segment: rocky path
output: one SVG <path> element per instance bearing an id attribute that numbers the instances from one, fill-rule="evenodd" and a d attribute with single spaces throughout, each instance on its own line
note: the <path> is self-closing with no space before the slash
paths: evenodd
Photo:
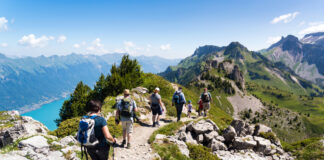
<path id="1" fill-rule="evenodd" d="M 149 138 L 155 130 L 156 130 L 160 127 L 154 127 L 154 129 L 151 125 L 152 123 L 151 119 L 148 123 L 149 124 L 139 125 L 134 127 L 134 131 L 132 135 L 131 142 L 131 147 L 130 149 L 119 147 L 118 144 L 115 148 L 115 160 L 130 160 L 128 159 L 135 160 L 151 160 L 158 156 L 157 153 L 154 153 L 150 146 L 148 142 Z M 165 117 L 163 114 L 160 123 L 161 127 L 173 121 L 173 122 L 177 120 L 174 118 L 168 121 L 163 121 Z M 194 119 L 192 118 L 188 118 L 186 117 L 181 119 L 181 121 L 188 121 Z M 121 137 L 120 139 L 118 139 L 119 144 L 121 143 L 122 139 Z M 151 115 L 147 117 L 151 117 Z"/>

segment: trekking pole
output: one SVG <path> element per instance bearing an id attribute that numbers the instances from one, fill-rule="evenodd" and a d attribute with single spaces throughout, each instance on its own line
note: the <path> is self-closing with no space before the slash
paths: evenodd
<path id="1" fill-rule="evenodd" d="M 112 148 L 113 146 L 113 150 L 112 153 L 113 151 L 112 156 L 112 160 L 115 160 L 115 145 L 116 143 L 117 142 L 113 143 Z M 115 135 L 113 135 L 114 140 L 115 139 Z"/>

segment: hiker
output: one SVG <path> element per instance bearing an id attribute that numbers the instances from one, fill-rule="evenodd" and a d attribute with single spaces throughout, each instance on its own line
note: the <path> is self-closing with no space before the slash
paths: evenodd
<path id="1" fill-rule="evenodd" d="M 100 101 L 96 101 L 92 100 L 88 102 L 88 107 L 90 111 L 88 115 L 83 117 L 80 122 L 80 129 L 84 123 L 86 125 L 85 130 L 82 131 L 81 132 L 79 128 L 78 135 L 78 139 L 79 143 L 81 140 L 83 146 L 86 146 L 85 153 L 88 152 L 92 160 L 108 160 L 109 151 L 110 147 L 109 142 L 113 144 L 117 143 L 116 142 L 116 139 L 111 135 L 107 126 L 107 123 L 105 119 L 101 115 L 101 109 L 102 105 Z M 93 123 L 94 122 L 94 127 L 89 129 L 88 126 L 93 126 L 88 124 Z M 91 133 L 94 133 L 94 137 L 92 137 Z M 96 140 L 94 142 L 93 139 L 95 136 Z M 84 140 L 86 140 L 85 144 Z M 82 151 L 82 155 L 83 157 L 83 153 Z M 87 158 L 87 153 L 86 156 Z"/>
<path id="2" fill-rule="evenodd" d="M 201 101 L 202 99 L 203 105 L 204 117 L 206 117 L 208 112 L 210 108 L 210 103 L 212 100 L 211 94 L 209 93 L 207 88 L 204 88 L 204 92 L 201 94 L 200 99 Z"/>
<path id="3" fill-rule="evenodd" d="M 179 86 L 178 91 L 175 92 L 172 98 L 172 105 L 175 105 L 176 106 L 177 114 L 177 121 L 180 121 L 181 117 L 181 112 L 182 114 L 183 107 L 186 103 L 185 97 L 183 93 L 182 92 L 182 87 L 180 87 Z"/>
<path id="4" fill-rule="evenodd" d="M 191 100 L 188 101 L 187 110 L 188 110 L 187 113 L 187 117 L 190 118 L 191 116 L 192 108 L 192 104 Z"/>
<path id="5" fill-rule="evenodd" d="M 199 106 L 198 111 L 198 116 L 202 116 L 203 105 L 203 101 L 200 99 L 198 103 Z"/>
<path id="6" fill-rule="evenodd" d="M 160 121 L 160 117 L 164 111 L 164 105 L 161 99 L 161 96 L 159 94 L 160 89 L 159 88 L 155 88 L 154 92 L 150 97 L 150 101 L 152 113 L 152 120 L 153 124 L 152 127 L 159 126 L 160 126 L 159 121 Z"/>
<path id="7" fill-rule="evenodd" d="M 124 147 L 126 143 L 126 136 L 127 138 L 127 148 L 129 149 L 131 146 L 130 141 L 131 143 L 131 135 L 133 131 L 133 122 L 134 124 L 133 116 L 137 111 L 136 102 L 130 98 L 130 91 L 127 89 L 125 89 L 124 92 L 124 96 L 122 100 L 117 104 L 117 107 L 116 118 L 120 118 L 118 121 L 120 120 L 122 123 L 123 136 L 123 140 L 121 146 L 123 146 Z"/>

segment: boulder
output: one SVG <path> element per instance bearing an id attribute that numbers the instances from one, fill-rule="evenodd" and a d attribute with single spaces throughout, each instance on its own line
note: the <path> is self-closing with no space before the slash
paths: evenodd
<path id="1" fill-rule="evenodd" d="M 194 144 L 197 144 L 197 142 L 192 136 L 191 132 L 189 132 L 188 131 L 187 136 L 186 142 Z"/>
<path id="2" fill-rule="evenodd" d="M 63 155 L 62 152 L 58 151 L 51 151 L 53 152 L 49 152 L 48 155 L 48 159 L 46 160 L 66 160 Z"/>
<path id="3" fill-rule="evenodd" d="M 246 124 L 243 120 L 235 119 L 231 122 L 231 127 L 232 125 L 235 130 L 237 134 L 237 136 L 241 136 L 252 135 L 254 131 L 254 126 L 250 126 L 247 122 Z"/>
<path id="4" fill-rule="evenodd" d="M 261 152 L 266 155 L 269 155 L 272 149 L 271 148 L 271 144 L 270 140 L 265 139 L 261 137 L 254 136 L 254 139 L 257 143 L 257 145 L 255 149 L 257 152 Z"/>
<path id="5" fill-rule="evenodd" d="M 20 141 L 18 146 L 20 147 L 18 148 L 30 147 L 28 148 L 38 149 L 45 148 L 49 148 L 49 143 L 48 145 L 47 139 L 42 136 L 36 136 L 32 137 L 28 139 Z"/>
<path id="6" fill-rule="evenodd" d="M 212 151 L 223 150 L 227 150 L 227 148 L 225 144 L 221 142 L 214 139 L 209 143 L 208 147 L 209 146 L 210 147 Z"/>
<path id="7" fill-rule="evenodd" d="M 13 155 L 3 154 L 5 155 L 1 154 L 0 155 L 0 159 L 3 160 L 29 160 L 27 158 L 19 155 Z"/>
<path id="8" fill-rule="evenodd" d="M 143 94 L 148 93 L 148 89 L 143 87 L 136 87 L 138 88 L 134 88 L 130 91 L 140 94 Z"/>
<path id="9" fill-rule="evenodd" d="M 187 146 L 185 142 L 177 140 L 176 143 L 181 153 L 189 158 L 189 151 Z"/>
<path id="10" fill-rule="evenodd" d="M 72 136 L 67 136 L 63 138 L 58 142 L 66 146 L 67 145 L 72 144 L 76 144 L 77 142 L 77 140 Z"/>
<path id="11" fill-rule="evenodd" d="M 261 132 L 267 133 L 268 132 L 272 132 L 272 129 L 271 128 L 266 126 L 262 124 L 259 124 L 255 126 L 255 129 L 253 134 L 254 136 L 258 136 Z"/>
<path id="12" fill-rule="evenodd" d="M 186 130 L 189 131 L 193 131 L 193 127 L 194 123 L 192 122 L 191 122 L 186 126 Z"/>
<path id="13" fill-rule="evenodd" d="M 235 137 L 235 139 L 233 143 L 233 147 L 234 149 L 241 150 L 252 149 L 257 146 L 257 142 L 255 141 L 254 140 L 252 136 L 247 136 L 245 137 Z"/>
<path id="14" fill-rule="evenodd" d="M 215 139 L 221 142 L 225 142 L 225 138 L 222 136 L 216 136 Z"/>
<path id="15" fill-rule="evenodd" d="M 214 131 L 207 133 L 204 134 L 206 141 L 210 142 L 210 141 L 218 136 L 218 132 Z"/>
<path id="16" fill-rule="evenodd" d="M 187 139 L 187 135 L 186 132 L 182 132 L 178 133 L 177 137 L 178 135 L 178 140 L 185 141 L 186 143 Z"/>
<path id="17" fill-rule="evenodd" d="M 206 133 L 214 130 L 214 126 L 210 123 L 205 121 L 206 120 L 200 120 L 200 121 L 193 125 L 193 130 L 196 134 L 197 135 Z"/>
<path id="18" fill-rule="evenodd" d="M 223 137 L 224 137 L 226 143 L 229 143 L 233 141 L 236 136 L 236 132 L 234 128 L 231 126 L 227 126 L 229 127 L 225 129 L 223 133 Z"/>
<path id="19" fill-rule="evenodd" d="M 197 136 L 197 142 L 199 143 L 203 143 L 204 139 L 204 138 L 203 134 L 201 134 Z"/>
<path id="20" fill-rule="evenodd" d="M 218 133 L 219 129 L 218 127 L 212 120 L 208 119 L 205 121 L 213 125 L 214 129 L 214 131 L 217 131 Z"/>

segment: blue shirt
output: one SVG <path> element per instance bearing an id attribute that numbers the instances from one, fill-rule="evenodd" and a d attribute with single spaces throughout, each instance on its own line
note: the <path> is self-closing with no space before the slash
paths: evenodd
<path id="1" fill-rule="evenodd" d="M 129 117 L 124 117 L 120 115 L 120 121 L 132 121 L 133 123 L 133 116 Z M 137 107 L 136 104 L 137 103 L 133 100 L 132 99 L 132 104 L 130 110 L 132 111 L 132 115 L 135 114 L 134 111 Z M 120 112 L 121 111 L 123 106 L 122 107 L 122 103 L 120 100 L 117 104 L 117 108 Z"/>
<path id="2" fill-rule="evenodd" d="M 107 126 L 107 122 L 106 122 L 105 118 L 101 117 L 98 117 L 93 120 L 95 120 L 95 124 L 94 129 L 96 138 L 100 141 L 99 142 L 98 146 L 101 147 L 105 147 L 109 146 L 108 142 L 105 137 L 103 133 L 102 128 L 105 126 Z"/>

